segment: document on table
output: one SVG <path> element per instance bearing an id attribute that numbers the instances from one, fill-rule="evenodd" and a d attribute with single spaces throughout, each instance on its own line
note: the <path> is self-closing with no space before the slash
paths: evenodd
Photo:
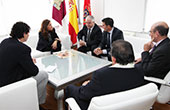
<path id="1" fill-rule="evenodd" d="M 49 65 L 49 66 L 45 68 L 45 71 L 49 73 L 53 72 L 57 67 L 55 66 L 57 65 L 53 66 Z"/>

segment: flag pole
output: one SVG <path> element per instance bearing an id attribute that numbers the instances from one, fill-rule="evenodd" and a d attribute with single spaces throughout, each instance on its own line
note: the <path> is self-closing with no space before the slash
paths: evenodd
<path id="1" fill-rule="evenodd" d="M 78 20 L 78 24 L 81 24 L 80 17 L 80 0 L 78 0 L 78 6 L 77 4 L 78 12 L 78 17 L 79 15 Z"/>

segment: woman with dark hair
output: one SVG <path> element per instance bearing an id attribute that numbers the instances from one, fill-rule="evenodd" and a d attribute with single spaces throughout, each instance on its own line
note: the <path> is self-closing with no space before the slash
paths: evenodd
<path id="1" fill-rule="evenodd" d="M 43 21 L 41 25 L 41 28 L 39 34 L 39 39 L 36 49 L 43 52 L 48 51 L 54 52 L 62 50 L 61 49 L 61 42 L 55 31 L 55 29 L 53 28 L 51 23 L 50 20 L 47 19 Z"/>

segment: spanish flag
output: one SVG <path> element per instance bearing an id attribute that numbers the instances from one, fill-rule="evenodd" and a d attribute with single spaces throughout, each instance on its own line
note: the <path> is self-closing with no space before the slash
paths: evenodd
<path id="1" fill-rule="evenodd" d="M 77 12 L 76 1 L 74 0 L 69 0 L 69 33 L 71 37 L 72 44 L 75 44 L 77 41 L 77 35 L 79 31 L 78 22 L 78 18 L 77 20 L 78 16 Z"/>
<path id="2" fill-rule="evenodd" d="M 90 0 L 84 0 L 84 17 L 83 15 L 84 19 L 84 25 L 85 23 L 85 18 L 89 15 L 91 15 L 91 9 Z"/>

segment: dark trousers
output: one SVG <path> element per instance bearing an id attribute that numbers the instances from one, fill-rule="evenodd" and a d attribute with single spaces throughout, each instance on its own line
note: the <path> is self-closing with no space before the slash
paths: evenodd
<path id="1" fill-rule="evenodd" d="M 87 110 L 87 109 L 89 105 L 90 101 L 84 100 L 79 98 L 79 91 L 80 87 L 74 85 L 70 85 L 66 87 L 65 91 L 65 95 L 64 99 L 66 99 L 70 97 L 73 97 L 74 98 L 81 109 L 82 110 Z M 67 103 L 65 103 L 65 110 L 67 110 L 68 106 L 67 108 Z"/>

